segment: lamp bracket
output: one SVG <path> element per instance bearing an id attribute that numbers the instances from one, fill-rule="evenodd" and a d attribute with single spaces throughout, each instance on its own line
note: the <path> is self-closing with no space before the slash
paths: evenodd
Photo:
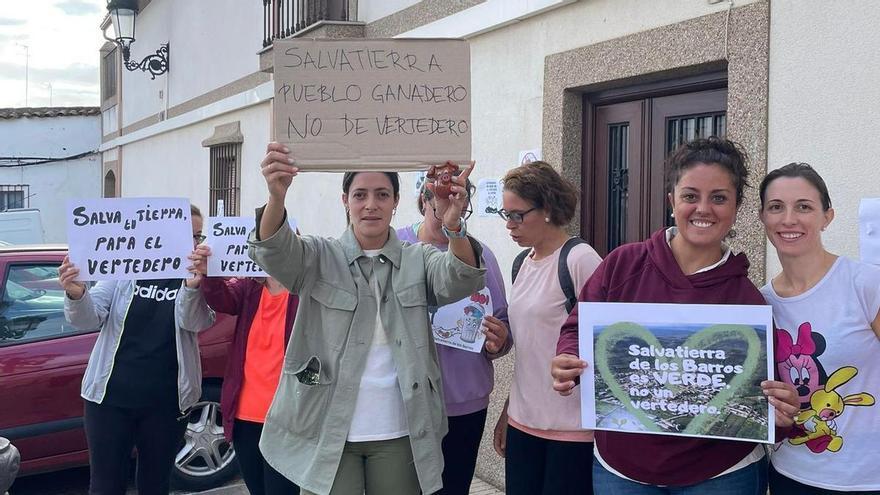
<path id="1" fill-rule="evenodd" d="M 159 49 L 155 53 L 147 56 L 139 62 L 130 60 L 130 51 L 128 45 L 123 45 L 123 57 L 125 67 L 130 71 L 134 71 L 139 70 L 150 73 L 152 80 L 158 75 L 165 74 L 169 68 L 169 44 L 161 44 Z"/>

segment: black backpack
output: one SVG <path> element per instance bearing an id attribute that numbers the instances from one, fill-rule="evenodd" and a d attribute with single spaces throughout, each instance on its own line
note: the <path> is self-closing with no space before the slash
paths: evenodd
<path id="1" fill-rule="evenodd" d="M 568 266 L 567 261 L 568 255 L 572 248 L 579 244 L 586 243 L 586 241 L 578 237 L 571 237 L 563 245 L 559 258 L 557 272 L 560 286 L 567 300 L 565 305 L 568 313 L 570 313 L 577 303 L 577 296 Z M 514 260 L 512 266 L 512 283 L 514 282 L 521 267 L 525 259 L 531 251 L 531 247 L 519 253 Z"/>

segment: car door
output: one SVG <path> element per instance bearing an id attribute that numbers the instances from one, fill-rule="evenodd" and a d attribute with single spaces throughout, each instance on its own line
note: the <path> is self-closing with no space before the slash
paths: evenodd
<path id="1" fill-rule="evenodd" d="M 65 321 L 63 312 L 64 294 L 58 282 L 58 268 L 65 253 L 60 251 L 56 253 L 21 253 L 0 257 L 0 387 L 3 406 L 0 410 L 0 435 L 9 438 L 22 454 L 22 474 L 52 470 L 87 463 L 87 449 L 83 428 L 83 405 L 79 394 L 82 376 L 97 335 L 95 330 L 84 331 L 73 327 Z"/>

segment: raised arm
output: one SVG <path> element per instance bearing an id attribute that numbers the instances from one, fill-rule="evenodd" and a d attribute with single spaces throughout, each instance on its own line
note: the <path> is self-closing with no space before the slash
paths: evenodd
<path id="1" fill-rule="evenodd" d="M 258 223 L 256 234 L 257 240 L 264 240 L 275 234 L 281 226 L 285 219 L 285 211 L 284 204 L 287 192 L 299 170 L 294 164 L 294 160 L 290 154 L 290 150 L 282 144 L 273 142 L 267 146 L 267 153 L 261 164 L 262 173 L 266 182 L 269 195 L 262 217 Z"/>

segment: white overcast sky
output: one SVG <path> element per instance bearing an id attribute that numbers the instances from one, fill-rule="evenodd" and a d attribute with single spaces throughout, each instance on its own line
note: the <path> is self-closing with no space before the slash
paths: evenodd
<path id="1" fill-rule="evenodd" d="M 99 105 L 99 50 L 104 42 L 99 26 L 106 12 L 106 0 L 0 0 L 0 107 L 25 107 L 25 49 L 22 45 L 28 45 L 29 58 L 27 106 L 49 106 L 49 83 L 52 88 L 52 106 Z"/>

